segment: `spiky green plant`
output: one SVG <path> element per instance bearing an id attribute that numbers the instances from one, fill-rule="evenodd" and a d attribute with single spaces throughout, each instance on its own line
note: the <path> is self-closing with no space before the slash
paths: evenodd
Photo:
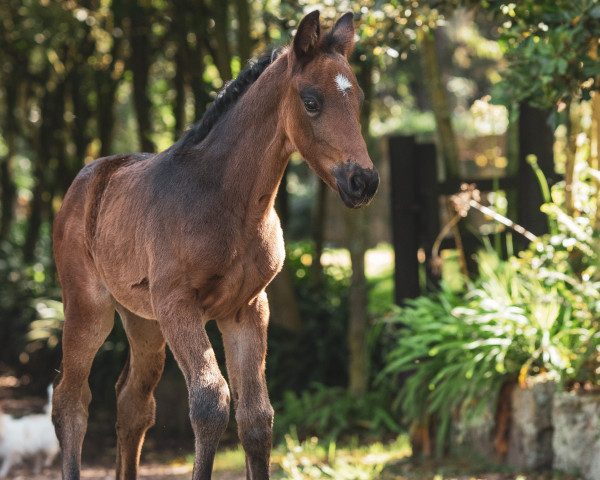
<path id="1" fill-rule="evenodd" d="M 410 372 L 396 400 L 407 420 L 426 426 L 431 418 L 437 419 L 436 452 L 442 454 L 449 434 L 451 420 L 456 417 L 469 417 L 494 402 L 501 385 L 508 380 L 523 380 L 526 376 L 543 374 L 564 383 L 581 374 L 582 356 L 595 355 L 598 338 L 598 324 L 591 308 L 588 315 L 582 315 L 569 300 L 582 301 L 580 296 L 567 296 L 573 289 L 574 278 L 563 273 L 562 279 L 549 281 L 523 259 L 512 258 L 507 261 L 501 260 L 493 250 L 478 253 L 479 275 L 464 294 L 456 294 L 443 286 L 438 292 L 409 301 L 405 307 L 398 310 L 391 320 L 397 341 L 395 346 L 389 353 L 387 366 L 380 376 L 380 380 Z M 594 298 L 585 300 L 598 302 L 598 294 Z"/>

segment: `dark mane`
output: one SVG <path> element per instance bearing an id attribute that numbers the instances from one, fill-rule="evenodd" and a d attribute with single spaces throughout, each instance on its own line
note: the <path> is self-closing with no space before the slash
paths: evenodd
<path id="1" fill-rule="evenodd" d="M 280 52 L 278 49 L 264 54 L 255 61 L 250 67 L 243 71 L 233 80 L 227 83 L 204 114 L 199 122 L 195 123 L 190 129 L 186 131 L 176 144 L 177 148 L 186 147 L 198 144 L 206 137 L 219 118 L 233 106 L 236 102 L 258 78 L 270 64 L 274 62 Z"/>

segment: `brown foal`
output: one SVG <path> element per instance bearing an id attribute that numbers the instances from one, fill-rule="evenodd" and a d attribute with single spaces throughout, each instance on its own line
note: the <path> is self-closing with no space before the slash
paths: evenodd
<path id="1" fill-rule="evenodd" d="M 190 418 L 196 438 L 193 479 L 210 479 L 216 447 L 229 419 L 230 394 L 234 402 L 239 435 L 246 453 L 247 479 L 268 479 L 273 416 L 265 381 L 265 360 L 269 311 L 265 288 L 282 267 L 284 248 L 282 233 L 274 205 L 276 192 L 291 153 L 298 150 L 310 167 L 353 209 L 369 203 L 380 181 L 367 152 L 358 121 L 363 95 L 347 60 L 354 46 L 353 14 L 343 15 L 327 35 L 320 35 L 319 12 L 312 12 L 303 19 L 291 46 L 278 55 L 268 56 L 243 73 L 220 94 L 205 116 L 168 150 L 158 154 L 127 154 L 98 159 L 83 168 L 68 191 L 55 222 L 54 245 L 56 263 L 63 290 L 65 315 L 62 368 L 56 382 L 53 400 L 53 421 L 62 447 L 63 479 L 78 479 L 91 395 L 87 380 L 96 353 L 113 327 L 115 309 L 119 313 L 130 344 L 129 358 L 117 384 L 117 479 L 135 479 L 145 432 L 154 423 L 155 407 L 153 391 L 163 372 L 166 343 L 170 347 L 184 375 L 189 393 Z M 222 376 L 204 327 L 209 320 L 216 320 L 224 341 L 229 385 Z"/>

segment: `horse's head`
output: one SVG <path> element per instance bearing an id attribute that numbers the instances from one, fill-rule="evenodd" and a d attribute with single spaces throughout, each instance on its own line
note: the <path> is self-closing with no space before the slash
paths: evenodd
<path id="1" fill-rule="evenodd" d="M 379 176 L 369 156 L 359 123 L 359 113 L 364 96 L 348 61 L 354 47 L 353 15 L 348 13 L 341 17 L 327 35 L 320 35 L 319 11 L 313 11 L 300 22 L 292 47 L 288 50 L 290 79 L 285 112 L 285 125 L 287 136 L 311 168 L 331 187 L 338 192 L 345 205 L 352 208 L 358 208 L 368 203 L 376 192 L 379 182 Z"/>

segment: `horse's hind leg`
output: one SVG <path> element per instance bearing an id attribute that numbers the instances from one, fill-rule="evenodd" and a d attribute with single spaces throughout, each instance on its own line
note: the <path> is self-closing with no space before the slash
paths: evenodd
<path id="1" fill-rule="evenodd" d="M 247 480 L 264 480 L 269 478 L 270 453 L 272 445 L 273 412 L 268 395 L 265 376 L 265 361 L 267 345 L 267 329 L 269 313 L 266 295 L 263 291 L 250 306 L 249 305 L 239 312 L 237 318 L 219 322 L 218 326 L 222 333 L 226 356 L 227 368 L 234 401 L 239 436 L 246 454 Z"/>
<path id="2" fill-rule="evenodd" d="M 114 321 L 114 302 L 105 287 L 89 278 L 79 278 L 74 274 L 63 279 L 63 293 L 65 316 L 62 341 L 63 357 L 61 371 L 57 380 L 53 395 L 52 418 L 62 450 L 63 480 L 79 480 L 82 444 L 87 427 L 88 407 L 91 400 L 91 392 L 87 381 L 94 357 L 113 327 Z"/>
<path id="3" fill-rule="evenodd" d="M 116 480 L 136 479 L 141 450 L 146 431 L 155 423 L 155 401 L 153 392 L 163 372 L 165 357 L 165 342 L 157 322 L 140 318 L 118 306 L 119 311 L 130 345 L 129 356 L 125 367 L 116 385 L 117 405 L 117 461 Z"/>

